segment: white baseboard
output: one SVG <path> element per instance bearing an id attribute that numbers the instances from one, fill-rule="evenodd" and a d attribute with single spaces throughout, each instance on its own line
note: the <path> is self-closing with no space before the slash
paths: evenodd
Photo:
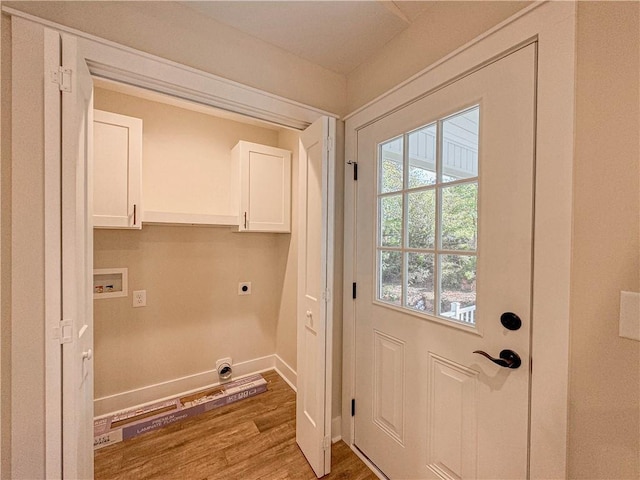
<path id="1" fill-rule="evenodd" d="M 278 374 L 290 385 L 293 390 L 297 392 L 297 387 L 296 389 L 297 381 L 297 375 L 296 371 L 291 368 L 279 355 L 275 354 L 275 369 Z"/>
<path id="2" fill-rule="evenodd" d="M 341 416 L 337 416 L 332 419 L 331 432 L 332 443 L 336 443 L 342 439 L 341 434 L 341 424 L 342 420 Z"/>
<path id="3" fill-rule="evenodd" d="M 217 370 L 211 370 L 143 387 L 100 398 L 94 399 L 94 416 L 97 417 L 116 412 L 137 407 L 149 403 L 172 398 L 178 395 L 188 394 L 195 391 L 219 385 Z M 284 366 L 283 370 L 290 370 L 286 373 L 292 379 L 295 386 L 295 372 L 283 361 L 276 354 L 232 364 L 234 380 L 252 374 L 259 373 L 276 368 L 280 363 Z M 291 381 L 284 376 L 283 372 L 277 371 L 290 385 Z"/>

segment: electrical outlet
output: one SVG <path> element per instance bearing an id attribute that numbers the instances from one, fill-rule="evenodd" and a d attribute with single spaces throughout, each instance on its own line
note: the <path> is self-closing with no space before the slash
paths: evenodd
<path id="1" fill-rule="evenodd" d="M 238 291 L 238 295 L 250 295 L 251 293 L 251 282 L 240 282 L 239 284 Z"/>
<path id="2" fill-rule="evenodd" d="M 146 305 L 146 290 L 141 290 L 137 291 L 133 291 L 132 293 L 133 299 L 133 307 L 145 307 Z"/>

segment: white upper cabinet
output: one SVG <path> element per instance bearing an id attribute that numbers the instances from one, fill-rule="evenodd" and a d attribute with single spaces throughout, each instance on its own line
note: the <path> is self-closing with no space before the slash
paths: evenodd
<path id="1" fill-rule="evenodd" d="M 264 232 L 278 232 L 287 233 L 291 231 L 291 151 L 244 141 L 240 141 L 232 151 L 234 163 L 239 167 L 240 188 L 239 231 Z"/>
<path id="2" fill-rule="evenodd" d="M 93 156 L 93 225 L 98 228 L 141 228 L 142 222 L 141 192 L 142 148 L 142 119 L 126 116 L 94 109 Z"/>

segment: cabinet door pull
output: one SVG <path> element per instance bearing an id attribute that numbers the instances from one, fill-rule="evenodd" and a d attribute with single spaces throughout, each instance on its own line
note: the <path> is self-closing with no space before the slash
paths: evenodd
<path id="1" fill-rule="evenodd" d="M 137 212 L 136 204 L 134 204 L 133 207 L 133 226 L 136 226 Z"/>
<path id="2" fill-rule="evenodd" d="M 246 231 L 247 227 L 247 212 L 244 212 L 244 228 Z"/>

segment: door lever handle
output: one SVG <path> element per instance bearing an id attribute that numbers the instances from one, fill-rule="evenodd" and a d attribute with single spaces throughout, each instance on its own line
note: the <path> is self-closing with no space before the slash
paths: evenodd
<path id="1" fill-rule="evenodd" d="M 505 368 L 516 369 L 521 366 L 521 359 L 517 353 L 511 350 L 502 350 L 499 355 L 499 358 L 495 358 L 483 351 L 479 350 L 474 351 L 473 353 L 479 354 L 485 357 L 493 362 L 498 365 Z"/>

